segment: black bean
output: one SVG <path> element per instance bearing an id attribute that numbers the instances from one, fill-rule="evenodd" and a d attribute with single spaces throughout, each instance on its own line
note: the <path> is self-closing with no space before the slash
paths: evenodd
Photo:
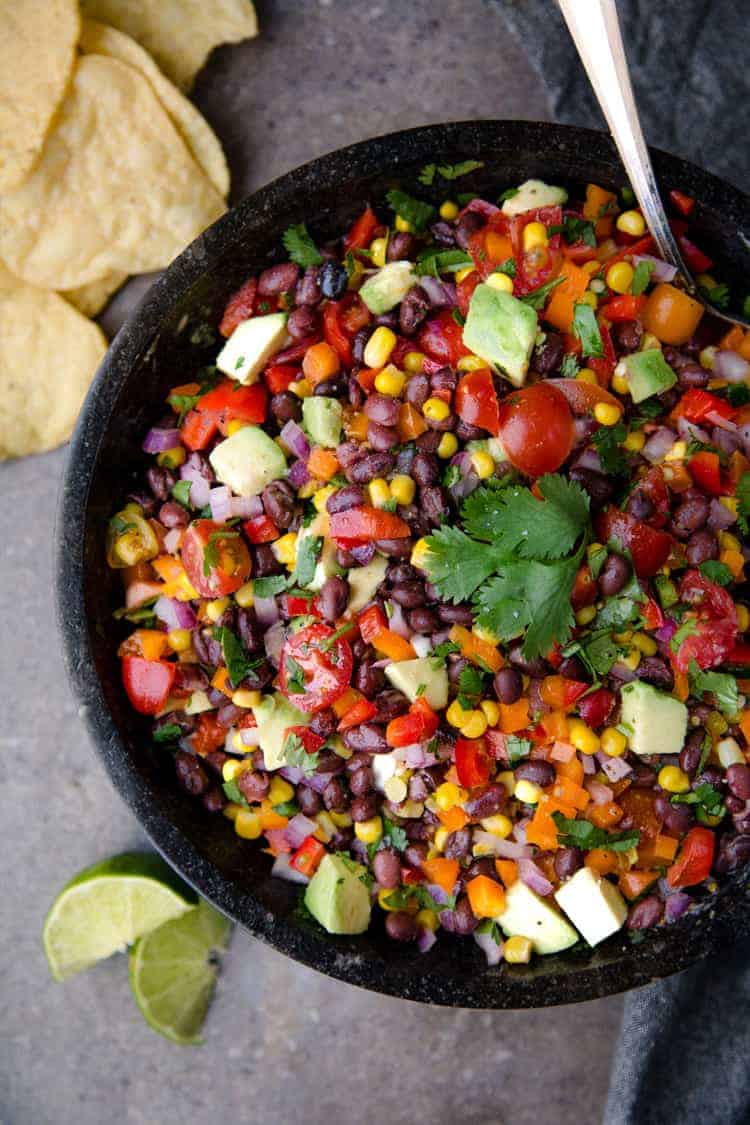
<path id="1" fill-rule="evenodd" d="M 390 311 L 376 316 L 374 322 L 376 326 L 384 326 L 390 328 L 395 331 L 398 326 L 398 317 L 394 311 Z"/>
<path id="2" fill-rule="evenodd" d="M 335 575 L 327 578 L 320 590 L 319 599 L 320 611 L 324 619 L 330 622 L 334 622 L 344 614 L 349 598 L 349 582 L 341 576 Z"/>
<path id="3" fill-rule="evenodd" d="M 413 868 L 419 869 L 428 856 L 428 848 L 426 844 L 419 841 L 409 843 L 404 852 L 404 860 L 407 865 Z"/>
<path id="4" fill-rule="evenodd" d="M 336 729 L 338 721 L 337 717 L 331 708 L 324 708 L 317 712 L 312 716 L 309 728 L 311 732 L 325 739 L 333 735 Z"/>
<path id="5" fill-rule="evenodd" d="M 315 385 L 312 396 L 335 398 L 342 398 L 348 395 L 349 383 L 348 377 L 344 373 L 340 373 L 335 376 L 321 381 Z"/>
<path id="6" fill-rule="evenodd" d="M 745 812 L 746 801 L 739 798 L 730 792 L 725 798 L 724 804 L 728 812 L 734 817 Z"/>
<path id="7" fill-rule="evenodd" d="M 635 518 L 642 521 L 647 519 L 653 514 L 654 506 L 650 498 L 640 489 L 637 489 L 631 493 L 628 499 L 626 507 L 627 512 Z"/>
<path id="8" fill-rule="evenodd" d="M 334 777 L 329 782 L 324 790 L 322 795 L 325 808 L 330 811 L 341 811 L 346 808 L 348 802 L 345 787 L 340 778 Z"/>
<path id="9" fill-rule="evenodd" d="M 352 342 L 352 356 L 356 364 L 364 364 L 364 351 L 368 341 L 374 330 L 374 326 L 366 326 L 357 332 Z"/>
<path id="10" fill-rule="evenodd" d="M 439 619 L 435 610 L 427 608 L 421 607 L 411 611 L 407 615 L 407 620 L 410 628 L 418 634 L 429 635 L 436 631 L 439 627 Z"/>
<path id="11" fill-rule="evenodd" d="M 642 328 L 635 319 L 614 324 L 611 329 L 612 337 L 618 355 L 629 354 L 639 349 L 642 337 Z"/>
<path id="12" fill-rule="evenodd" d="M 665 660 L 655 656 L 643 656 L 638 666 L 637 673 L 637 679 L 670 691 L 674 683 L 674 678 L 672 670 Z"/>
<path id="13" fill-rule="evenodd" d="M 694 819 L 690 807 L 684 804 L 673 805 L 666 795 L 657 794 L 654 807 L 657 814 L 661 819 L 665 828 L 676 835 L 683 835 L 692 826 Z"/>
<path id="14" fill-rule="evenodd" d="M 431 431 L 439 435 L 443 433 L 452 431 L 455 427 L 457 422 L 457 417 L 453 412 L 449 412 L 447 416 L 441 419 L 429 418 L 424 419 Z M 426 437 L 424 433 L 420 438 Z M 439 438 L 437 443 L 439 445 Z M 419 438 L 417 444 L 419 444 Z"/>
<path id="15" fill-rule="evenodd" d="M 343 733 L 343 741 L 348 748 L 357 751 L 368 751 L 372 753 L 382 753 L 387 751 L 388 747 L 384 736 L 380 728 L 370 723 L 364 723 Z"/>
<path id="16" fill-rule="evenodd" d="M 302 813 L 307 816 L 313 816 L 320 811 L 322 802 L 320 797 L 310 786 L 301 785 L 297 788 L 296 795 L 298 804 Z"/>
<path id="17" fill-rule="evenodd" d="M 238 609 L 236 617 L 236 625 L 240 640 L 249 653 L 253 653 L 262 647 L 263 641 L 263 635 L 254 612 L 252 608 Z"/>
<path id="18" fill-rule="evenodd" d="M 746 765 L 735 763 L 729 766 L 726 771 L 726 779 L 728 787 L 734 795 L 744 801 L 750 800 L 750 768 Z"/>
<path id="19" fill-rule="evenodd" d="M 630 564 L 622 556 L 613 553 L 608 555 L 597 581 L 599 590 L 604 597 L 613 597 L 625 586 L 630 576 Z"/>
<path id="20" fill-rule="evenodd" d="M 664 911 L 664 902 L 656 895 L 652 893 L 630 908 L 626 924 L 628 930 L 636 930 L 647 929 L 657 925 L 661 921 Z"/>
<path id="21" fill-rule="evenodd" d="M 554 866 L 555 872 L 560 880 L 564 880 L 573 876 L 583 865 L 583 854 L 580 849 L 573 847 L 565 847 L 557 850 L 554 857 Z"/>
<path id="22" fill-rule="evenodd" d="M 383 689 L 386 681 L 383 669 L 379 668 L 368 662 L 362 662 L 355 668 L 352 681 L 354 688 L 367 698 L 370 699 Z"/>
<path id="23" fill-rule="evenodd" d="M 448 222 L 440 221 L 432 225 L 430 232 L 435 242 L 439 245 L 445 247 L 451 247 L 455 245 L 455 230 Z"/>
<path id="24" fill-rule="evenodd" d="M 410 556 L 412 551 L 412 537 L 403 537 L 405 538 L 376 540 L 374 545 L 381 554 L 391 558 L 406 558 Z"/>
<path id="25" fill-rule="evenodd" d="M 367 440 L 374 450 L 380 453 L 387 453 L 392 450 L 399 442 L 399 437 L 397 428 L 393 426 L 385 426 L 375 422 L 370 421 L 368 425 L 367 434 Z"/>
<path id="26" fill-rule="evenodd" d="M 241 793 L 249 803 L 259 802 L 265 798 L 270 788 L 270 779 L 268 775 L 254 770 L 240 773 L 237 777 L 237 785 Z"/>
<path id="27" fill-rule="evenodd" d="M 511 664 L 522 672 L 529 676 L 542 677 L 549 673 L 549 668 L 546 662 L 541 658 L 535 658 L 532 660 L 525 658 L 522 651 L 523 645 L 519 642 L 512 644 L 508 652 L 508 657 Z"/>
<path id="28" fill-rule="evenodd" d="M 424 289 L 418 285 L 414 285 L 400 304 L 398 325 L 401 333 L 406 336 L 413 335 L 425 319 L 431 307 L 430 299 Z"/>
<path id="29" fill-rule="evenodd" d="M 199 759 L 195 755 L 179 749 L 175 755 L 174 761 L 178 782 L 185 791 L 193 796 L 201 796 L 209 787 L 209 779 Z"/>
<path id="30" fill-rule="evenodd" d="M 394 585 L 390 595 L 391 599 L 406 609 L 414 609 L 424 605 L 425 599 L 424 583 L 414 582 Z"/>
<path id="31" fill-rule="evenodd" d="M 630 776 L 632 786 L 635 788 L 653 788 L 656 783 L 656 771 L 646 764 L 638 762 L 633 765 L 633 772 Z"/>
<path id="32" fill-rule="evenodd" d="M 401 518 L 408 524 L 411 532 L 416 537 L 420 537 L 429 533 L 432 529 L 432 525 L 416 503 L 401 506 L 399 513 Z"/>
<path id="33" fill-rule="evenodd" d="M 436 608 L 441 621 L 447 624 L 457 624 L 469 627 L 473 625 L 473 614 L 471 608 L 465 605 L 440 605 Z"/>
<path id="34" fill-rule="evenodd" d="M 714 864 L 714 869 L 717 874 L 725 874 L 747 864 L 750 859 L 750 834 L 741 834 L 739 835 L 724 835 L 720 841 L 719 851 Z"/>
<path id="35" fill-rule="evenodd" d="M 393 458 L 390 453 L 378 452 L 366 455 L 352 465 L 347 471 L 347 479 L 356 484 L 366 484 L 375 478 L 387 475 L 393 468 Z"/>
<path id="36" fill-rule="evenodd" d="M 710 372 L 701 367 L 698 363 L 688 362 L 678 370 L 678 384 L 682 389 L 701 388 L 706 386 L 710 380 Z"/>
<path id="37" fill-rule="evenodd" d="M 439 485 L 429 485 L 421 489 L 419 498 L 422 509 L 424 515 L 434 527 L 439 527 L 449 514 L 450 509 L 445 490 Z"/>
<path id="38" fill-rule="evenodd" d="M 391 939 L 402 942 L 410 942 L 416 939 L 418 930 L 417 922 L 412 915 L 402 911 L 390 911 L 386 914 L 385 923 L 386 932 Z"/>
<path id="39" fill-rule="evenodd" d="M 555 781 L 556 773 L 552 764 L 542 759 L 527 761 L 516 767 L 514 772 L 517 780 L 526 780 L 545 789 Z"/>
<path id="40" fill-rule="evenodd" d="M 426 486 L 434 483 L 439 479 L 440 473 L 440 464 L 436 455 L 422 452 L 418 452 L 414 458 L 412 466 L 411 474 L 418 486 Z"/>
<path id="41" fill-rule="evenodd" d="M 202 798 L 203 807 L 210 813 L 216 813 L 221 811 L 225 806 L 227 802 L 222 789 L 218 786 L 214 786 L 205 793 Z"/>
<path id="42" fill-rule="evenodd" d="M 377 711 L 374 721 L 385 725 L 393 719 L 405 714 L 409 707 L 409 701 L 400 691 L 393 689 L 380 692 L 374 700 Z"/>
<path id="43" fill-rule="evenodd" d="M 580 486 L 590 496 L 592 509 L 596 509 L 601 507 L 611 499 L 614 489 L 611 480 L 602 473 L 581 467 L 575 467 L 569 471 L 569 478 Z"/>
<path id="44" fill-rule="evenodd" d="M 674 512 L 672 518 L 672 531 L 679 539 L 686 539 L 694 532 L 700 528 L 706 523 L 709 513 L 709 500 L 699 493 L 694 497 L 683 499 Z"/>
<path id="45" fill-rule="evenodd" d="M 294 491 L 286 481 L 274 480 L 262 490 L 262 498 L 265 511 L 269 518 L 280 528 L 289 528 L 299 508 Z"/>
<path id="46" fill-rule="evenodd" d="M 405 397 L 406 401 L 417 408 L 421 408 L 430 396 L 430 383 L 428 377 L 420 372 L 412 376 L 406 385 L 405 392 Z"/>
<path id="47" fill-rule="evenodd" d="M 412 258 L 415 248 L 415 240 L 413 235 L 407 232 L 397 232 L 389 238 L 386 257 L 388 261 L 407 260 Z"/>
<path id="48" fill-rule="evenodd" d="M 362 822 L 370 819 L 375 816 L 377 809 L 377 799 L 374 793 L 369 792 L 355 796 L 350 807 L 350 814 L 354 822 Z"/>
<path id="49" fill-rule="evenodd" d="M 216 714 L 217 723 L 221 726 L 227 728 L 231 727 L 243 716 L 244 710 L 227 701 L 223 706 L 219 707 Z"/>
<path id="50" fill-rule="evenodd" d="M 276 673 L 274 668 L 268 660 L 264 659 L 254 667 L 250 669 L 239 685 L 241 689 L 255 691 L 261 691 L 270 685 L 274 678 Z"/>
<path id="51" fill-rule="evenodd" d="M 507 667 L 501 669 L 496 673 L 493 683 L 495 692 L 499 701 L 504 704 L 511 704 L 516 702 L 520 697 L 523 691 L 523 680 L 520 672 L 513 668 Z"/>
<path id="52" fill-rule="evenodd" d="M 546 332 L 544 342 L 535 348 L 530 366 L 541 375 L 548 376 L 559 370 L 563 358 L 564 350 L 563 340 L 556 332 Z"/>
<path id="53" fill-rule="evenodd" d="M 389 889 L 397 887 L 401 880 L 401 864 L 398 855 L 393 849 L 385 848 L 376 853 L 373 860 L 373 873 L 377 882 L 383 887 Z"/>
<path id="54" fill-rule="evenodd" d="M 559 666 L 558 673 L 563 677 L 580 681 L 585 681 L 589 678 L 589 674 L 582 662 L 577 656 L 571 656 L 565 658 Z"/>
<path id="55" fill-rule="evenodd" d="M 445 366 L 430 375 L 430 385 L 432 391 L 445 400 L 447 395 L 452 395 L 455 390 L 458 380 L 458 376 L 450 366 Z"/>
<path id="56" fill-rule="evenodd" d="M 441 441 L 441 434 L 434 430 L 429 430 L 419 435 L 415 442 L 416 447 L 423 452 L 433 453 L 437 451 Z"/>
<path id="57" fill-rule="evenodd" d="M 372 769 L 368 766 L 363 766 L 359 769 L 350 775 L 349 782 L 350 790 L 354 796 L 362 796 L 368 794 L 372 789 L 374 785 L 374 775 Z"/>
<path id="58" fill-rule="evenodd" d="M 271 267 L 265 270 L 260 274 L 257 292 L 260 297 L 278 296 L 282 293 L 290 291 L 296 287 L 300 272 L 299 266 L 291 262 L 286 262 Z"/>
<path id="59" fill-rule="evenodd" d="M 189 515 L 185 508 L 180 504 L 173 501 L 169 501 L 161 505 L 158 516 L 159 521 L 168 529 L 186 527 L 189 521 Z"/>
<path id="60" fill-rule="evenodd" d="M 298 281 L 295 293 L 295 299 L 298 306 L 315 306 L 321 301 L 321 295 L 318 280 L 319 271 L 317 267 L 313 266 L 306 269 L 302 278 Z"/>
<path id="61" fill-rule="evenodd" d="M 394 427 L 398 421 L 401 404 L 399 400 L 391 396 L 376 394 L 369 395 L 364 405 L 364 412 L 370 420 L 384 426 Z"/>
<path id="62" fill-rule="evenodd" d="M 434 789 L 434 780 L 431 788 L 426 779 L 432 780 L 425 770 L 422 772 L 413 774 L 409 781 L 408 789 L 409 799 L 413 801 L 424 802 Z"/>
<path id="63" fill-rule="evenodd" d="M 445 843 L 444 852 L 445 857 L 451 859 L 461 859 L 470 854 L 471 848 L 471 830 L 466 827 L 449 834 Z"/>
<path id="64" fill-rule="evenodd" d="M 487 431 L 479 427 L 466 422 L 460 419 L 456 425 L 455 431 L 457 438 L 465 442 L 482 440 L 486 437 Z"/>
<path id="65" fill-rule="evenodd" d="M 286 391 L 277 394 L 272 397 L 270 403 L 271 412 L 278 423 L 282 425 L 290 420 L 299 421 L 302 416 L 302 411 L 301 400 L 290 392 Z"/>
<path id="66" fill-rule="evenodd" d="M 414 581 L 419 580 L 420 575 L 416 568 L 410 564 L 401 562 L 388 564 L 386 571 L 386 578 L 388 582 L 394 584 Z"/>
<path id="67" fill-rule="evenodd" d="M 472 933 L 477 926 L 479 921 L 474 915 L 467 896 L 462 894 L 458 900 L 454 912 L 441 914 L 441 925 L 447 930 L 461 936 L 466 936 Z"/>
<path id="68" fill-rule="evenodd" d="M 337 775 L 346 771 L 346 763 L 344 759 L 334 751 L 325 747 L 319 751 L 318 760 L 315 770 L 316 774 L 323 775 Z"/>
<path id="69" fill-rule="evenodd" d="M 498 784 L 491 784 L 465 802 L 464 809 L 467 815 L 473 819 L 480 820 L 494 815 L 502 809 L 507 800 L 507 791 L 504 785 Z"/>
<path id="70" fill-rule="evenodd" d="M 193 646 L 200 663 L 216 667 L 222 662 L 222 652 L 220 644 L 213 636 L 211 630 L 195 629 L 193 633 Z M 221 701 L 225 701 L 227 697 L 220 693 Z"/>
<path id="71" fill-rule="evenodd" d="M 304 304 L 290 312 L 287 322 L 287 331 L 292 340 L 297 341 L 303 340 L 315 333 L 318 328 L 318 314 L 311 308 Z"/>
<path id="72" fill-rule="evenodd" d="M 704 784 L 709 784 L 716 788 L 724 789 L 724 775 L 721 769 L 717 765 L 709 764 L 704 767 L 700 775 L 692 781 L 691 788 L 695 789 Z"/>
<path id="73" fill-rule="evenodd" d="M 348 275 L 346 269 L 338 262 L 330 260 L 323 263 L 320 268 L 318 280 L 320 291 L 323 297 L 337 301 L 346 292 L 348 285 Z"/>
<path id="74" fill-rule="evenodd" d="M 272 576 L 280 574 L 284 572 L 284 568 L 283 564 L 279 562 L 270 545 L 271 544 L 258 544 L 253 548 L 254 559 L 253 576 L 256 578 Z"/>
<path id="75" fill-rule="evenodd" d="M 346 485 L 338 490 L 329 497 L 326 503 L 326 509 L 329 514 L 346 511 L 352 508 L 361 506 L 365 504 L 365 495 L 361 488 L 355 485 Z"/>
<path id="76" fill-rule="evenodd" d="M 156 499 L 165 502 L 170 498 L 172 488 L 176 482 L 176 477 L 170 470 L 157 466 L 150 466 L 147 471 L 146 476 L 148 484 Z"/>
<path id="77" fill-rule="evenodd" d="M 696 567 L 707 561 L 717 559 L 719 555 L 719 548 L 716 536 L 710 529 L 704 528 L 693 533 L 687 541 L 686 550 L 686 558 L 689 565 Z"/>
<path id="78" fill-rule="evenodd" d="M 486 219 L 476 212 L 472 211 L 463 214 L 456 225 L 454 232 L 455 243 L 462 249 L 467 250 L 471 236 L 486 225 Z"/>
<path id="79" fill-rule="evenodd" d="M 702 728 L 690 732 L 687 737 L 685 744 L 680 752 L 679 763 L 682 770 L 689 774 L 694 773 L 698 766 L 702 753 L 705 736 L 705 732 Z"/>

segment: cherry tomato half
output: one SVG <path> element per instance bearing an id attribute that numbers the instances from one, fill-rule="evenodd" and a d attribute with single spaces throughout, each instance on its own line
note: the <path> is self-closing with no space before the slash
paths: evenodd
<path id="1" fill-rule="evenodd" d="M 144 715 L 157 715 L 167 701 L 176 673 L 176 665 L 162 660 L 151 661 L 138 656 L 126 655 L 122 661 L 122 674 L 123 684 L 133 708 Z"/>
<path id="2" fill-rule="evenodd" d="M 667 871 L 667 879 L 671 887 L 693 886 L 703 881 L 709 875 L 713 859 L 715 843 L 715 834 L 706 827 L 694 827 L 688 832 L 683 842 L 679 857 Z"/>
<path id="3" fill-rule="evenodd" d="M 607 543 L 611 537 L 619 542 L 622 548 L 630 552 L 636 573 L 639 578 L 650 577 L 656 574 L 666 561 L 672 549 L 673 539 L 667 532 L 655 529 L 614 507 L 610 507 L 597 516 L 595 527 L 600 540 Z"/>
<path id="4" fill-rule="evenodd" d="M 455 408 L 459 417 L 468 424 L 479 426 L 496 436 L 499 430 L 499 407 L 492 376 L 488 369 L 482 369 L 463 374 L 458 383 L 455 395 Z"/>
<path id="5" fill-rule="evenodd" d="M 189 580 L 202 597 L 221 597 L 236 591 L 250 576 L 252 565 L 248 549 L 237 528 L 228 528 L 211 520 L 203 519 L 192 522 L 184 535 L 181 548 L 181 558 Z"/>
<path id="6" fill-rule="evenodd" d="M 511 393 L 499 405 L 499 437 L 510 461 L 521 472 L 534 477 L 556 471 L 569 455 L 573 445 L 574 435 L 573 418 L 566 397 L 556 388 L 542 382 Z"/>
<path id="7" fill-rule="evenodd" d="M 279 679 L 281 690 L 298 710 L 309 713 L 316 712 L 328 706 L 344 693 L 350 682 L 353 664 L 352 652 L 347 641 L 340 637 L 334 639 L 334 630 L 324 624 L 314 624 L 300 630 L 287 639 L 281 651 Z"/>

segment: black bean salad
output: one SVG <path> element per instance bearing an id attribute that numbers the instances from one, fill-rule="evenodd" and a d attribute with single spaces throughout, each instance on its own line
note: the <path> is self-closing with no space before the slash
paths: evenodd
<path id="1" fill-rule="evenodd" d="M 306 907 L 330 933 L 363 933 L 375 913 L 391 938 L 428 951 L 442 932 L 475 937 L 491 965 L 598 943 L 618 931 L 669 925 L 717 889 L 717 879 L 750 861 L 750 614 L 743 600 L 750 501 L 750 334 L 721 326 L 675 283 L 630 196 L 590 184 L 580 198 L 540 181 L 527 181 L 494 201 L 457 194 L 437 207 L 394 188 L 378 212 L 368 206 L 341 238 L 320 247 L 303 223 L 284 232 L 285 260 L 248 279 L 226 304 L 215 364 L 173 390 L 142 448 L 153 457 L 142 486 L 110 521 L 106 554 L 124 578 L 125 606 L 117 613 L 132 628 L 119 649 L 125 690 L 135 710 L 152 718 L 156 752 L 172 755 L 181 788 L 271 855 L 275 875 L 304 885 Z M 674 191 L 674 229 L 691 264 L 715 302 L 726 296 L 710 261 L 688 236 L 693 199 Z M 424 169 L 422 181 L 435 187 L 479 166 Z"/>

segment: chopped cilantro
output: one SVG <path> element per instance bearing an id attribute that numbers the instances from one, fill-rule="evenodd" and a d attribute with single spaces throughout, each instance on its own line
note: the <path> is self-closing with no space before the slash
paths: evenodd
<path id="1" fill-rule="evenodd" d="M 581 342 L 583 356 L 603 357 L 604 352 L 601 334 L 594 311 L 591 306 L 578 301 L 574 306 L 573 333 Z"/>
<path id="2" fill-rule="evenodd" d="M 739 407 L 747 404 L 750 400 L 750 388 L 744 383 L 729 385 L 726 389 L 727 400 L 733 407 Z"/>
<path id="3" fill-rule="evenodd" d="M 479 924 L 476 929 L 476 933 L 487 933 L 497 945 L 501 945 L 503 941 L 503 937 L 502 932 L 497 922 L 491 918 L 485 918 Z"/>
<path id="4" fill-rule="evenodd" d="M 498 198 L 498 203 L 502 204 L 506 200 L 508 200 L 516 196 L 520 190 L 519 187 L 511 187 L 502 192 Z"/>
<path id="5" fill-rule="evenodd" d="M 468 663 L 460 672 L 458 686 L 458 703 L 465 710 L 471 710 L 475 708 L 483 697 L 485 685 L 485 677 L 480 670 Z"/>
<path id="6" fill-rule="evenodd" d="M 119 536 L 131 531 L 136 531 L 138 526 L 134 523 L 129 521 L 119 514 L 111 518 L 108 525 L 112 535 Z"/>
<path id="7" fill-rule="evenodd" d="M 385 814 L 383 817 L 383 836 L 382 840 L 383 846 L 392 847 L 402 853 L 407 848 L 409 841 L 405 830 L 400 826 L 391 821 Z"/>
<path id="8" fill-rule="evenodd" d="M 222 529 L 211 533 L 204 548 L 203 559 L 203 573 L 205 577 L 210 577 L 213 570 L 218 567 L 220 562 L 219 549 L 219 544 L 229 539 L 239 538 L 240 532 L 228 529 Z"/>
<path id="9" fill-rule="evenodd" d="M 746 535 L 750 533 L 748 522 L 750 518 L 750 472 L 745 472 L 738 481 L 735 493 L 738 505 L 738 522 L 742 531 Z"/>
<path id="10" fill-rule="evenodd" d="M 228 627 L 215 627 L 213 631 L 214 636 L 221 646 L 223 658 L 226 665 L 232 687 L 236 688 L 249 672 L 261 663 L 261 658 L 251 658 L 237 636 Z"/>
<path id="11" fill-rule="evenodd" d="M 448 655 L 460 651 L 459 646 L 451 641 L 446 641 L 435 647 L 430 653 L 429 657 L 432 667 L 436 669 L 443 665 Z"/>
<path id="12" fill-rule="evenodd" d="M 447 902 L 443 903 L 436 901 L 428 890 L 426 886 L 418 884 L 403 885 L 392 892 L 385 900 L 386 904 L 393 909 L 398 910 L 408 908 L 415 899 L 421 909 L 427 909 L 439 913 L 446 910 L 451 910 L 455 908 L 456 902 L 455 896 L 448 895 Z"/>
<path id="13" fill-rule="evenodd" d="M 627 459 L 621 447 L 627 436 L 627 429 L 621 421 L 612 426 L 602 426 L 593 434 L 592 441 L 599 455 L 604 473 L 616 477 L 627 476 L 629 469 Z"/>
<path id="14" fill-rule="evenodd" d="M 286 764 L 289 766 L 301 769 L 305 777 L 309 777 L 314 774 L 319 762 L 319 752 L 311 753 L 306 750 L 300 737 L 291 731 L 286 737 L 283 747 L 283 752 Z"/>
<path id="15" fill-rule="evenodd" d="M 290 800 L 273 806 L 273 811 L 281 816 L 285 816 L 290 818 L 296 815 L 299 811 L 299 806 L 296 801 Z"/>
<path id="16" fill-rule="evenodd" d="M 457 249 L 440 250 L 434 247 L 430 247 L 419 254 L 416 260 L 416 266 L 419 273 L 438 276 L 440 272 L 448 272 L 452 273 L 472 264 L 472 259 L 463 250 Z"/>
<path id="17" fill-rule="evenodd" d="M 725 284 L 720 284 L 712 287 L 703 286 L 699 285 L 699 290 L 706 300 L 719 309 L 726 309 L 730 302 L 730 292 L 729 287 Z"/>
<path id="18" fill-rule="evenodd" d="M 191 480 L 178 480 L 173 486 L 171 491 L 174 499 L 184 507 L 190 507 L 190 502 L 189 498 L 192 484 Z"/>
<path id="19" fill-rule="evenodd" d="M 645 290 L 650 282 L 651 276 L 655 267 L 655 263 L 643 260 L 637 263 L 631 283 L 630 288 L 631 294 L 635 296 L 641 295 Z"/>
<path id="20" fill-rule="evenodd" d="M 303 589 L 309 586 L 314 577 L 323 542 L 323 538 L 319 536 L 308 536 L 299 537 L 298 543 L 295 567 L 292 580 L 295 584 Z"/>
<path id="21" fill-rule="evenodd" d="M 723 587 L 728 586 L 735 580 L 731 570 L 724 564 L 715 560 L 708 560 L 699 565 L 699 571 L 708 579 Z"/>
<path id="22" fill-rule="evenodd" d="M 291 260 L 301 267 L 306 268 L 320 264 L 323 260 L 304 223 L 300 223 L 287 228 L 282 237 L 283 244 Z"/>
<path id="23" fill-rule="evenodd" d="M 454 308 L 451 313 L 452 318 L 461 328 L 466 324 L 466 319 L 458 308 Z"/>
<path id="24" fill-rule="evenodd" d="M 550 293 L 558 285 L 564 280 L 562 277 L 556 277 L 548 282 L 520 298 L 522 302 L 539 312 L 544 306 Z"/>
<path id="25" fill-rule="evenodd" d="M 700 823 L 706 823 L 707 817 L 714 824 L 725 815 L 726 810 L 721 793 L 711 785 L 706 782 L 697 786 L 695 790 L 682 794 L 675 794 L 671 799 L 672 804 L 686 804 L 695 807 L 696 815 Z"/>
<path id="26" fill-rule="evenodd" d="M 255 597 L 266 598 L 282 593 L 288 586 L 289 579 L 283 575 L 278 575 L 253 579 L 253 593 Z"/>
<path id="27" fill-rule="evenodd" d="M 435 207 L 430 204 L 423 202 L 398 189 L 392 189 L 386 195 L 388 203 L 398 216 L 412 225 L 417 232 L 423 231 L 432 220 L 435 214 Z"/>
<path id="28" fill-rule="evenodd" d="M 322 653 L 326 653 L 333 648 L 336 643 L 339 639 L 352 632 L 352 623 L 348 622 L 335 630 L 329 637 L 325 638 L 318 642 L 317 647 L 318 651 Z"/>
<path id="29" fill-rule="evenodd" d="M 565 818 L 561 812 L 554 812 L 552 816 L 558 831 L 558 843 L 565 847 L 575 847 L 587 850 L 602 848 L 618 852 L 625 851 L 638 845 L 640 838 L 640 832 L 636 830 L 614 833 L 609 833 L 587 820 Z"/>
<path id="30" fill-rule="evenodd" d="M 564 378 L 575 378 L 579 370 L 579 365 L 576 356 L 572 353 L 566 353 L 563 358 L 560 369 L 560 375 Z"/>
<path id="31" fill-rule="evenodd" d="M 302 694 L 305 690 L 305 678 L 304 671 L 300 664 L 292 657 L 287 655 L 285 661 L 286 680 L 287 692 L 294 694 Z"/>
<path id="32" fill-rule="evenodd" d="M 698 624 L 694 618 L 687 618 L 673 635 L 670 642 L 670 648 L 673 653 L 677 653 L 683 642 L 689 637 L 698 632 Z"/>
<path id="33" fill-rule="evenodd" d="M 713 693 L 716 699 L 716 705 L 723 714 L 730 718 L 734 718 L 739 710 L 739 695 L 737 682 L 735 677 L 728 673 L 701 670 L 695 660 L 691 660 L 689 667 L 689 679 L 691 693 L 696 696 L 700 696 L 706 692 Z"/>
<path id="34" fill-rule="evenodd" d="M 418 175 L 419 182 L 428 187 L 433 183 L 436 173 L 445 180 L 452 181 L 484 166 L 484 162 L 470 159 L 453 165 L 440 165 L 430 164 L 425 166 Z"/>
<path id="35" fill-rule="evenodd" d="M 457 483 L 461 478 L 461 471 L 458 465 L 454 464 L 447 467 L 443 474 L 442 481 L 444 487 L 449 488 Z"/>
<path id="36" fill-rule="evenodd" d="M 516 278 L 516 264 L 514 258 L 509 257 L 495 268 L 495 272 L 502 273 L 512 278 Z"/>
<path id="37" fill-rule="evenodd" d="M 173 742 L 177 740 L 181 737 L 182 731 L 179 725 L 173 723 L 163 725 L 154 731 L 152 737 L 154 742 L 159 743 Z"/>
<path id="38" fill-rule="evenodd" d="M 608 550 L 603 546 L 598 546 L 587 554 L 587 561 L 593 578 L 596 580 L 599 576 L 608 556 Z"/>
<path id="39" fill-rule="evenodd" d="M 661 607 L 666 610 L 675 605 L 679 600 L 679 596 L 675 584 L 665 575 L 657 574 L 653 579 Z"/>
<path id="40" fill-rule="evenodd" d="M 236 781 L 233 779 L 223 783 L 223 791 L 228 800 L 243 807 L 248 808 L 249 806 L 248 802 L 240 790 Z"/>
<path id="41" fill-rule="evenodd" d="M 592 248 L 597 246 L 594 224 L 587 220 L 581 219 L 567 214 L 563 219 L 562 224 L 556 224 L 549 227 L 549 235 L 561 233 L 564 240 L 569 245 L 582 242 Z"/>

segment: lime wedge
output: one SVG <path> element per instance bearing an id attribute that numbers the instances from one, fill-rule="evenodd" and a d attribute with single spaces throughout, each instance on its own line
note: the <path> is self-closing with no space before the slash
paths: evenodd
<path id="1" fill-rule="evenodd" d="M 131 951 L 129 961 L 131 989 L 141 1013 L 152 1028 L 181 1046 L 201 1043 L 200 1032 L 212 997 L 218 972 L 217 957 L 226 949 L 231 923 L 201 899 L 196 909 L 163 925 L 139 939 Z"/>
<path id="2" fill-rule="evenodd" d="M 135 942 L 139 937 L 194 908 L 197 897 L 159 856 L 146 853 L 125 853 L 83 870 L 68 883 L 56 898 L 45 920 L 43 934 L 44 947 L 52 977 L 61 981 Z"/>

